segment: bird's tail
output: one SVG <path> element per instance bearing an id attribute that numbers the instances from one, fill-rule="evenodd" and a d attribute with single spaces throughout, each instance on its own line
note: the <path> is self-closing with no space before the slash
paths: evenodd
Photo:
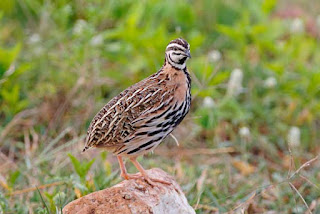
<path id="1" fill-rule="evenodd" d="M 86 145 L 82 151 L 83 152 L 84 152 L 90 148 L 87 146 Z"/>
<path id="2" fill-rule="evenodd" d="M 84 152 L 90 148 L 92 146 L 89 145 L 88 138 L 89 136 L 88 135 L 86 136 L 84 142 L 85 140 L 85 145 L 82 151 L 83 152 Z"/>

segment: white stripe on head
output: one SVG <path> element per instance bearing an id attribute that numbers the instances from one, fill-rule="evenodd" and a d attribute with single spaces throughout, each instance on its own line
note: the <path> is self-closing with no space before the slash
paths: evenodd
<path id="1" fill-rule="evenodd" d="M 182 70 L 186 67 L 186 63 L 180 64 L 177 63 L 172 61 L 168 56 L 167 59 L 169 63 L 169 64 L 178 69 Z"/>
<path id="2" fill-rule="evenodd" d="M 186 60 L 181 64 L 179 63 L 181 55 L 177 56 L 172 54 L 173 51 L 170 51 L 166 53 L 166 57 L 168 61 L 168 63 L 177 69 L 183 70 L 186 66 Z"/>
<path id="3" fill-rule="evenodd" d="M 185 44 L 186 41 L 182 40 L 184 39 L 178 38 L 179 42 L 180 40 L 182 44 Z"/>
<path id="4" fill-rule="evenodd" d="M 170 48 L 171 47 L 177 47 L 182 49 L 183 50 L 187 49 L 185 47 L 181 45 L 176 43 L 171 43 L 173 44 L 169 44 L 166 49 Z"/>

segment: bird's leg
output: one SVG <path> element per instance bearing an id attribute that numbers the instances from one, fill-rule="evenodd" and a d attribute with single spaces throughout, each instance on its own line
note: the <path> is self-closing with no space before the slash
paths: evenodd
<path id="1" fill-rule="evenodd" d="M 144 169 L 136 159 L 135 156 L 134 158 L 130 158 L 131 161 L 141 174 L 148 183 L 153 186 L 157 186 L 154 182 L 162 183 L 163 184 L 170 185 L 171 183 L 160 179 L 152 178 L 148 176 L 146 171 Z"/>
<path id="2" fill-rule="evenodd" d="M 140 177 L 138 175 L 134 175 L 128 174 L 126 169 L 125 165 L 121 156 L 117 156 L 118 161 L 120 166 L 121 173 L 120 176 L 126 180 L 132 179 L 136 179 Z"/>

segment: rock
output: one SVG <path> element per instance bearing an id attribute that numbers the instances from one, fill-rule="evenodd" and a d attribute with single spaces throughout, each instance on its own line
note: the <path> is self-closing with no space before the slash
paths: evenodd
<path id="1" fill-rule="evenodd" d="M 158 214 L 177 214 L 181 213 L 186 214 L 195 214 L 194 210 L 188 203 L 186 198 L 181 189 L 181 188 L 173 178 L 160 169 L 155 168 L 155 169 L 146 170 L 150 176 L 156 178 L 171 182 L 173 185 L 168 185 L 157 183 L 160 186 L 151 187 L 144 179 L 126 180 L 112 187 L 89 194 L 71 202 L 63 208 L 63 214 L 71 214 L 75 213 L 80 214 L 97 214 L 108 213 L 112 214 L 116 213 L 127 214 L 149 213 Z"/>

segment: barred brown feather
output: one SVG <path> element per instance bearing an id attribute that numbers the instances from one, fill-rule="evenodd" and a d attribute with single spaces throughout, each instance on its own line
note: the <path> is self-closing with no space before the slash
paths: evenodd
<path id="1" fill-rule="evenodd" d="M 90 147 L 100 147 L 112 151 L 115 155 L 132 157 L 140 155 L 154 149 L 166 136 L 170 134 L 173 130 L 182 120 L 189 111 L 191 99 L 190 88 L 191 80 L 185 64 L 190 55 L 189 49 L 189 45 L 184 39 L 177 39 L 170 42 L 166 50 L 166 58 L 163 67 L 156 73 L 128 88 L 115 97 L 110 101 L 99 111 L 90 124 L 87 134 L 86 143 L 84 151 Z"/>

